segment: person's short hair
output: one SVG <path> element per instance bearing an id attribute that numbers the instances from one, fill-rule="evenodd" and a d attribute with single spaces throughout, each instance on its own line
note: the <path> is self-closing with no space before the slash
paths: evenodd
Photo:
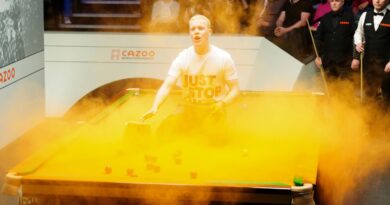
<path id="1" fill-rule="evenodd" d="M 189 19 L 189 23 L 190 25 L 191 21 L 200 20 L 204 20 L 206 23 L 208 28 L 211 28 L 211 24 L 209 19 L 205 16 L 203 15 L 197 14 L 193 16 L 192 16 L 190 20 Z"/>

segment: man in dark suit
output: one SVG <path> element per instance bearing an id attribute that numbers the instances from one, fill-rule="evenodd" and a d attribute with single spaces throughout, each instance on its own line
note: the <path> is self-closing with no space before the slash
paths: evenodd
<path id="1" fill-rule="evenodd" d="M 364 12 L 361 16 L 354 37 L 354 42 L 356 46 L 356 50 L 359 52 L 364 52 L 364 58 L 363 63 L 365 83 L 365 88 L 366 96 L 375 101 L 378 94 L 378 90 L 382 89 L 382 94 L 386 107 L 389 107 L 390 103 L 390 11 L 386 8 L 389 4 L 389 0 L 372 0 L 374 8 L 373 11 Z M 351 65 L 352 69 L 359 69 L 360 62 L 358 59 L 354 59 Z"/>
<path id="2" fill-rule="evenodd" d="M 330 3 L 332 11 L 324 16 L 321 20 L 315 36 L 319 50 L 319 57 L 316 58 L 315 62 L 318 67 L 323 66 L 329 78 L 344 78 L 349 77 L 351 73 L 349 67 L 351 60 L 352 62 L 353 42 L 353 37 L 356 27 L 354 23 L 354 16 L 352 12 L 343 8 L 344 0 L 330 0 Z"/>

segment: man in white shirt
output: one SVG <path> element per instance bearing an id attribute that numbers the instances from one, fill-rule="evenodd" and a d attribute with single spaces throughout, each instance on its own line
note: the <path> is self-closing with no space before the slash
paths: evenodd
<path id="1" fill-rule="evenodd" d="M 212 33 L 209 19 L 202 15 L 195 15 L 189 21 L 189 31 L 193 46 L 183 50 L 172 63 L 167 77 L 158 91 L 151 109 L 141 118 L 145 120 L 153 116 L 157 113 L 159 108 L 179 79 L 181 80 L 181 84 L 184 99 L 182 112 L 173 121 L 180 124 L 178 127 L 183 127 L 184 124 L 192 124 L 196 126 L 203 123 L 203 119 L 220 119 L 224 110 L 225 105 L 229 103 L 239 94 L 238 79 L 236 68 L 234 63 L 229 53 L 209 43 L 209 38 Z"/>
<path id="2" fill-rule="evenodd" d="M 157 0 L 153 5 L 151 20 L 151 25 L 150 23 L 151 30 L 156 31 L 163 31 L 176 32 L 178 28 L 178 18 L 180 7 L 179 3 L 174 0 Z"/>
<path id="3" fill-rule="evenodd" d="M 364 69 L 365 87 L 366 96 L 375 100 L 379 89 L 381 89 L 384 100 L 386 104 L 390 103 L 390 12 L 387 8 L 389 0 L 373 0 L 374 11 L 364 12 L 360 17 L 357 28 L 354 35 L 354 43 L 356 46 L 356 50 L 360 53 L 364 52 L 363 69 Z M 360 59 L 354 59 L 350 67 L 355 70 L 359 69 L 360 63 Z"/>

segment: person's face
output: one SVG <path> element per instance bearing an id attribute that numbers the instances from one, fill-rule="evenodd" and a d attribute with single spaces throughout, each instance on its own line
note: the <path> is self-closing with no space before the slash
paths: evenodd
<path id="1" fill-rule="evenodd" d="M 200 46 L 207 45 L 209 40 L 209 37 L 211 33 L 211 29 L 207 26 L 207 22 L 205 20 L 201 19 L 197 19 L 190 21 L 189 29 L 190 31 L 189 32 L 194 46 Z"/>
<path id="2" fill-rule="evenodd" d="M 373 1 L 373 6 L 375 10 L 380 11 L 384 9 L 387 5 L 389 1 L 390 0 L 373 0 L 372 3 Z"/>
<path id="3" fill-rule="evenodd" d="M 344 4 L 344 0 L 330 0 L 330 5 L 333 12 L 339 11 L 343 6 Z"/>

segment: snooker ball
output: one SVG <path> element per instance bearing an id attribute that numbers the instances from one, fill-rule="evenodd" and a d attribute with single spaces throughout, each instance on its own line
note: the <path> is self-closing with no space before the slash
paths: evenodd
<path id="1" fill-rule="evenodd" d="M 295 176 L 293 179 L 294 185 L 297 186 L 303 186 L 304 185 L 303 178 L 300 176 Z"/>
<path id="2" fill-rule="evenodd" d="M 159 173 L 160 171 L 160 166 L 154 166 L 154 171 L 155 173 Z"/>
<path id="3" fill-rule="evenodd" d="M 197 172 L 193 171 L 191 171 L 190 174 L 191 179 L 196 179 L 198 175 Z"/>
<path id="4" fill-rule="evenodd" d="M 132 169 L 127 169 L 127 174 L 128 176 L 132 176 L 134 174 L 134 170 Z"/>
<path id="5" fill-rule="evenodd" d="M 105 168 L 105 174 L 111 174 L 112 172 L 112 167 L 110 165 L 106 165 Z"/>
<path id="6" fill-rule="evenodd" d="M 136 177 L 138 176 L 134 174 L 134 170 L 132 169 L 127 169 L 127 176 L 132 177 Z"/>

